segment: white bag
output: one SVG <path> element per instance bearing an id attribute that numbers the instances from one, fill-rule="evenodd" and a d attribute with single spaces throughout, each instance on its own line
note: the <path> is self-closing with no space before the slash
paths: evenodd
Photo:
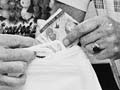
<path id="1" fill-rule="evenodd" d="M 42 59 L 35 59 L 31 64 L 29 67 L 27 75 L 27 80 L 25 85 L 23 88 L 23 90 L 101 90 L 101 88 L 99 84 L 98 80 L 94 71 L 88 59 L 81 49 L 81 48 L 77 46 L 73 46 L 73 47 L 59 52 L 50 57 Z"/>

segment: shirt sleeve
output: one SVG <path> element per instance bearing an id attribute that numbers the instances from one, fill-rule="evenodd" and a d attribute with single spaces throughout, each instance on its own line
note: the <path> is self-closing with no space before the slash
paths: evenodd
<path id="1" fill-rule="evenodd" d="M 71 6 L 78 9 L 85 11 L 87 11 L 88 3 L 89 5 L 90 0 L 56 0 L 58 1 Z"/>

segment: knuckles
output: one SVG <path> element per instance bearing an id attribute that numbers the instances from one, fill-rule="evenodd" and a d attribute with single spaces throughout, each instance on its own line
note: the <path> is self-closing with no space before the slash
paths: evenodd
<path id="1" fill-rule="evenodd" d="M 116 45 L 113 50 L 114 53 L 118 53 L 119 51 L 119 49 Z"/>
<path id="2" fill-rule="evenodd" d="M 25 72 L 27 68 L 27 63 L 25 62 L 17 62 L 19 63 L 15 63 L 17 64 L 19 69 L 19 73 L 25 73 Z M 15 67 L 14 66 L 14 68 L 15 68 Z"/>
<path id="3" fill-rule="evenodd" d="M 108 42 L 112 42 L 113 43 L 117 41 L 117 37 L 114 33 L 113 35 L 106 37 L 106 41 Z"/>
<path id="4" fill-rule="evenodd" d="M 86 41 L 86 38 L 80 38 L 80 42 L 83 46 Z"/>

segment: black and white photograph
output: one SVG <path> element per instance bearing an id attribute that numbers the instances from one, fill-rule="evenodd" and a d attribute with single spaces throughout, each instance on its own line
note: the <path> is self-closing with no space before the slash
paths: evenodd
<path id="1" fill-rule="evenodd" d="M 120 90 L 120 0 L 0 0 L 0 90 Z"/>

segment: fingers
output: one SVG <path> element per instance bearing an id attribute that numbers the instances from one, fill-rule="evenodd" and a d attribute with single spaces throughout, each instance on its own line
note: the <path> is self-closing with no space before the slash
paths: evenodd
<path id="1" fill-rule="evenodd" d="M 26 76 L 27 75 L 23 75 L 20 77 L 19 78 L 6 76 L 4 75 L 0 75 L 0 85 L 1 85 L 5 86 L 3 85 L 13 87 L 21 86 L 25 84 Z"/>
<path id="2" fill-rule="evenodd" d="M 96 44 L 98 44 L 101 49 L 103 49 L 108 48 L 111 44 L 111 42 L 108 42 L 106 38 L 103 38 L 101 39 L 97 41 L 96 40 Z"/>
<path id="3" fill-rule="evenodd" d="M 115 47 L 116 48 L 110 48 L 106 49 L 95 55 L 94 55 L 96 59 L 103 60 L 108 58 L 112 58 L 118 51 L 119 50 Z"/>
<path id="4" fill-rule="evenodd" d="M 96 59 L 104 60 L 105 59 L 114 57 L 116 58 L 118 58 L 114 56 L 117 56 L 117 54 L 119 51 L 118 45 L 117 47 L 114 43 L 115 38 L 114 35 L 109 37 L 103 38 L 99 40 L 94 43 L 89 44 L 85 46 L 85 48 L 89 53 L 93 54 Z M 96 54 L 94 50 L 95 44 L 97 44 L 100 48 L 101 50 L 97 53 Z"/>
<path id="5" fill-rule="evenodd" d="M 107 58 L 111 58 L 108 56 L 113 56 L 113 50 L 112 52 L 113 48 L 111 51 L 108 49 L 108 47 L 105 49 L 104 49 L 101 51 L 97 53 L 96 54 L 94 50 L 93 47 L 94 49 L 94 44 L 90 44 L 86 46 L 87 51 L 91 54 L 93 54 L 96 59 L 100 59 L 101 60 L 102 59 L 103 60 Z M 103 47 L 106 47 L 106 45 L 103 45 Z"/>
<path id="6" fill-rule="evenodd" d="M 113 34 L 113 36 L 108 37 L 104 40 L 97 41 L 96 44 L 97 42 L 100 46 L 100 48 L 104 48 L 104 50 L 103 50 L 99 53 L 94 56 L 98 59 L 104 60 L 103 59 L 111 58 L 115 58 L 119 57 L 118 54 L 119 56 L 118 52 L 119 54 L 119 48 L 120 47 L 116 46 L 115 42 L 116 38 Z"/>
<path id="7" fill-rule="evenodd" d="M 12 62 L 0 62 L 0 74 L 12 73 L 12 74 L 16 73 L 14 74 L 23 74 L 27 68 L 27 63 L 18 61 L 14 62 L 16 61 Z"/>
<path id="8" fill-rule="evenodd" d="M 108 44 L 107 43 L 99 42 L 96 44 L 99 45 L 100 49 L 99 48 L 95 49 L 95 43 L 91 43 L 91 44 L 85 46 L 85 47 L 89 53 L 94 54 L 99 52 L 104 49 L 108 47 Z M 102 43 L 104 44 L 101 44 Z"/>
<path id="9" fill-rule="evenodd" d="M 24 49 L 8 49 L 0 48 L 0 60 L 7 61 L 20 61 L 29 62 L 27 63 L 31 62 L 31 60 L 35 59 L 35 53 L 33 51 L 29 51 Z"/>
<path id="10" fill-rule="evenodd" d="M 86 45 L 85 50 L 86 48 L 88 52 L 92 54 L 94 54 L 93 47 L 94 49 L 94 44 L 92 43 L 93 44 Z"/>
<path id="11" fill-rule="evenodd" d="M 68 21 L 65 25 L 65 30 L 67 34 L 71 32 L 69 31 L 73 31 L 71 30 L 77 25 L 75 23 Z"/>
<path id="12" fill-rule="evenodd" d="M 63 41 L 64 45 L 67 46 L 74 42 L 75 40 L 83 36 L 84 35 L 93 31 L 104 22 L 108 20 L 107 19 L 106 17 L 97 17 L 90 19 L 83 22 L 76 26 L 73 30 L 74 31 L 72 31 L 67 35 Z"/>
<path id="13" fill-rule="evenodd" d="M 105 49 L 109 47 L 113 47 L 113 44 L 111 44 L 112 39 L 111 41 L 108 39 L 111 39 L 111 37 L 108 38 L 108 37 L 104 38 L 100 38 L 102 39 L 95 41 L 97 42 L 91 43 L 85 46 L 85 48 L 89 51 L 87 52 L 94 54 L 95 53 L 93 49 L 94 48 L 96 44 L 100 47 L 101 50 Z"/>
<path id="14" fill-rule="evenodd" d="M 81 41 L 82 46 L 84 46 L 88 44 L 92 43 L 104 37 L 106 33 L 103 32 L 103 29 L 102 31 L 100 27 L 99 29 L 85 36 L 80 38 L 80 43 Z"/>
<path id="15" fill-rule="evenodd" d="M 37 42 L 38 44 L 37 40 L 34 39 L 29 37 L 25 37 L 17 35 L 1 34 L 0 35 L 0 45 L 6 47 L 10 47 L 14 48 L 19 47 L 27 47 L 35 45 Z"/>

